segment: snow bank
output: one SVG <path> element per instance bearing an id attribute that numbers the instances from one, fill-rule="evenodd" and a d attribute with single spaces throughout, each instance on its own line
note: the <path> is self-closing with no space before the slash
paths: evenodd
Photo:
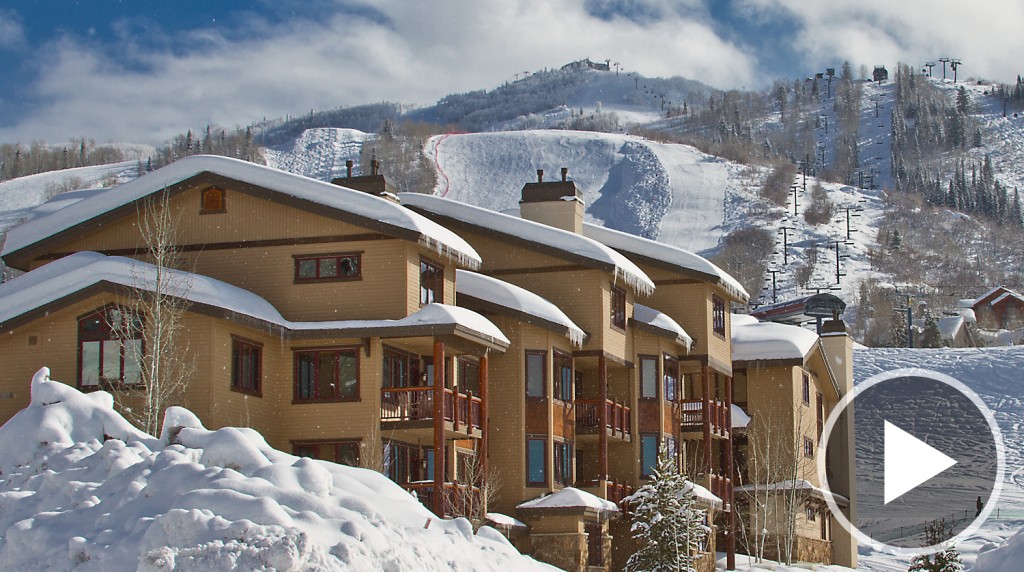
<path id="1" fill-rule="evenodd" d="M 995 548 L 979 554 L 973 567 L 971 567 L 971 572 L 1019 572 L 1024 562 L 1024 528 L 1012 536 L 1003 544 Z"/>
<path id="2" fill-rule="evenodd" d="M 137 431 L 113 410 L 111 395 L 101 392 L 86 395 L 69 386 L 49 380 L 45 367 L 32 380 L 32 403 L 0 429 L 0 569 L 111 570 L 537 570 L 550 568 L 518 554 L 499 533 L 485 527 L 475 536 L 466 520 L 442 521 L 380 473 L 293 456 L 271 448 L 255 430 L 235 428 L 207 431 L 188 410 L 169 408 L 162 440 Z"/>

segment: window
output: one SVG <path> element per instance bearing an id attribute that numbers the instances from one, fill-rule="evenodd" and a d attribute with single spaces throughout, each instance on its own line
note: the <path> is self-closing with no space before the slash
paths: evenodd
<path id="1" fill-rule="evenodd" d="M 555 374 L 553 391 L 555 398 L 567 402 L 571 402 L 573 398 L 573 364 L 571 356 L 556 351 L 553 355 Z"/>
<path id="2" fill-rule="evenodd" d="M 527 441 L 527 486 L 542 486 L 546 484 L 546 439 L 540 438 L 529 438 Z"/>
<path id="3" fill-rule="evenodd" d="M 657 466 L 657 462 L 659 442 L 658 436 L 654 434 L 645 434 L 641 436 L 642 451 L 641 449 L 641 477 L 652 477 Z"/>
<path id="4" fill-rule="evenodd" d="M 344 253 L 340 254 L 308 255 L 294 255 L 295 267 L 294 279 L 295 283 L 327 282 L 357 280 L 361 280 L 361 253 Z"/>
<path id="5" fill-rule="evenodd" d="M 294 397 L 296 401 L 314 402 L 319 401 L 359 400 L 359 366 L 358 349 L 352 347 L 346 349 L 331 349 L 295 352 L 295 380 Z"/>
<path id="6" fill-rule="evenodd" d="M 384 464 L 384 471 L 393 482 L 400 484 L 429 480 L 433 479 L 434 460 L 432 448 L 408 444 L 392 440 L 388 440 L 383 446 L 382 456 Z"/>
<path id="7" fill-rule="evenodd" d="M 816 522 L 816 510 L 812 507 L 805 507 L 805 514 L 807 522 Z"/>
<path id="8" fill-rule="evenodd" d="M 385 347 L 383 353 L 383 387 L 390 388 L 399 388 L 425 385 L 419 374 L 419 357 L 390 347 Z"/>
<path id="9" fill-rule="evenodd" d="M 820 441 L 823 433 L 824 419 L 824 410 L 823 395 L 820 393 L 816 393 L 816 406 L 817 411 L 816 416 L 817 439 Z"/>
<path id="10" fill-rule="evenodd" d="M 359 466 L 359 441 L 338 441 L 336 442 L 304 442 L 294 443 L 293 452 L 296 456 L 313 458 L 355 467 Z"/>
<path id="11" fill-rule="evenodd" d="M 670 436 L 663 437 L 663 446 L 669 458 L 674 459 L 678 461 L 679 457 L 679 447 L 678 442 L 675 438 Z"/>
<path id="12" fill-rule="evenodd" d="M 526 353 L 526 396 L 529 398 L 542 398 L 546 396 L 546 352 L 540 351 L 528 350 Z"/>
<path id="13" fill-rule="evenodd" d="M 679 385 L 678 360 L 666 354 L 664 357 L 664 397 L 666 401 L 675 402 L 678 398 Z"/>
<path id="14" fill-rule="evenodd" d="M 480 367 L 478 361 L 465 357 L 460 357 L 457 359 L 458 371 L 458 376 L 460 392 L 465 393 L 470 393 L 477 397 L 480 393 Z"/>
<path id="15" fill-rule="evenodd" d="M 232 343 L 232 358 L 231 389 L 236 391 L 261 396 L 261 361 L 262 345 L 257 343 L 233 336 Z"/>
<path id="16" fill-rule="evenodd" d="M 726 334 L 726 325 L 725 304 L 724 300 L 713 294 L 712 299 L 713 329 L 713 332 L 718 335 L 724 337 Z"/>
<path id="17" fill-rule="evenodd" d="M 624 289 L 612 285 L 611 290 L 611 298 L 610 317 L 612 325 L 619 328 L 624 329 L 626 325 L 626 293 Z"/>
<path id="18" fill-rule="evenodd" d="M 225 199 L 225 190 L 217 187 L 211 187 L 202 191 L 201 196 L 201 207 L 200 214 L 213 214 L 226 212 Z"/>
<path id="19" fill-rule="evenodd" d="M 802 377 L 802 400 L 804 405 L 810 405 L 810 380 L 809 375 L 805 372 L 803 372 Z"/>
<path id="20" fill-rule="evenodd" d="M 554 452 L 554 476 L 555 482 L 564 486 L 571 486 L 572 482 L 572 456 L 573 446 L 571 442 L 555 441 L 553 444 Z"/>
<path id="21" fill-rule="evenodd" d="M 656 357 L 647 357 L 641 356 L 639 372 L 640 378 L 640 398 L 645 399 L 655 399 L 659 396 L 657 394 L 658 382 L 658 363 Z"/>
<path id="22" fill-rule="evenodd" d="M 96 387 L 101 384 L 110 385 L 129 385 L 138 384 L 142 382 L 140 361 L 143 355 L 142 324 L 141 319 L 133 318 L 130 323 L 125 322 L 126 315 L 122 309 L 116 306 L 108 306 L 85 316 L 79 319 L 78 329 L 79 347 L 79 387 Z"/>
<path id="23" fill-rule="evenodd" d="M 444 268 L 436 264 L 421 259 L 420 264 L 420 304 L 424 305 L 432 303 L 443 303 Z"/>
<path id="24" fill-rule="evenodd" d="M 804 456 L 808 458 L 813 458 L 814 454 L 814 442 L 810 438 L 804 437 L 804 441 L 803 445 L 804 451 Z"/>

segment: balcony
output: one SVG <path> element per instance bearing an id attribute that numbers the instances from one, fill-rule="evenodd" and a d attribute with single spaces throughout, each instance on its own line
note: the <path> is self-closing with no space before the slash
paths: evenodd
<path id="1" fill-rule="evenodd" d="M 385 388 L 381 390 L 381 404 L 380 415 L 382 424 L 391 424 L 403 428 L 415 429 L 432 428 L 434 419 L 434 387 L 407 387 L 405 388 Z M 443 418 L 447 430 L 469 437 L 481 437 L 482 403 L 480 398 L 468 393 L 459 393 L 444 388 Z"/>
<path id="2" fill-rule="evenodd" d="M 729 410 L 724 402 L 718 401 L 705 402 L 699 399 L 682 400 L 679 405 L 682 433 L 687 434 L 702 434 L 705 421 L 705 410 L 709 413 L 710 431 L 713 437 L 721 437 L 725 438 L 729 436 L 728 417 Z"/>
<path id="3" fill-rule="evenodd" d="M 716 496 L 723 500 L 723 509 L 726 513 L 731 510 L 731 506 L 727 503 L 731 495 L 732 484 L 731 480 L 722 474 L 713 473 L 700 475 L 696 481 L 703 486 Z"/>
<path id="4" fill-rule="evenodd" d="M 458 483 L 447 482 L 443 484 L 444 497 L 444 515 L 439 515 L 445 518 L 459 516 L 464 516 L 473 512 L 475 507 L 479 507 L 481 502 L 480 491 L 478 487 Z M 405 489 L 414 494 L 425 507 L 432 509 L 434 501 L 435 487 L 433 481 L 421 481 L 400 485 Z"/>
<path id="5" fill-rule="evenodd" d="M 630 408 L 620 403 L 610 400 L 605 400 L 604 406 L 606 419 L 605 428 L 609 436 L 630 442 L 632 433 L 631 426 L 632 420 Z M 580 399 L 575 402 L 577 432 L 581 434 L 597 434 L 600 430 L 600 415 L 601 399 Z"/>
<path id="6" fill-rule="evenodd" d="M 618 505 L 627 497 L 634 493 L 634 488 L 626 483 L 613 480 L 592 480 L 578 482 L 577 486 L 585 491 L 610 501 Z"/>

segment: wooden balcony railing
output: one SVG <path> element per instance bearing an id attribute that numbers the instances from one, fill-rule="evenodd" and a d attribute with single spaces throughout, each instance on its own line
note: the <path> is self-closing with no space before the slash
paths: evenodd
<path id="1" fill-rule="evenodd" d="M 634 488 L 626 483 L 613 480 L 604 481 L 605 485 L 603 492 L 601 488 L 602 481 L 596 480 L 590 480 L 588 481 L 579 481 L 576 486 L 585 489 L 589 492 L 601 496 L 602 491 L 605 499 L 620 505 L 624 499 L 633 494 Z"/>
<path id="2" fill-rule="evenodd" d="M 706 404 L 700 399 L 682 400 L 679 405 L 681 419 L 680 423 L 682 427 L 687 428 L 702 427 L 704 423 L 705 404 L 710 413 L 710 424 L 713 431 L 723 432 L 729 429 L 728 424 L 728 410 L 723 402 L 717 401 L 712 401 Z"/>
<path id="3" fill-rule="evenodd" d="M 443 484 L 445 514 L 440 516 L 444 517 L 459 516 L 469 514 L 473 508 L 481 503 L 480 491 L 478 487 L 457 483 L 447 482 Z M 428 508 L 433 508 L 435 489 L 433 481 L 422 481 L 400 485 L 405 489 L 413 493 L 422 504 Z"/>
<path id="4" fill-rule="evenodd" d="M 408 387 L 406 388 L 385 388 L 381 390 L 381 421 L 409 421 L 434 419 L 434 387 Z M 482 403 L 480 398 L 468 393 L 457 393 L 445 388 L 444 392 L 443 415 L 445 420 L 453 423 L 456 430 L 467 426 L 472 429 L 481 429 Z"/>
<path id="5" fill-rule="evenodd" d="M 728 503 L 728 499 L 731 498 L 732 488 L 733 485 L 730 479 L 721 474 L 712 473 L 703 475 L 697 482 L 701 482 L 711 493 L 723 500 L 723 503 Z M 724 504 L 724 510 L 728 511 L 731 510 L 728 504 Z"/>
<path id="6" fill-rule="evenodd" d="M 610 400 L 605 401 L 606 428 L 613 435 L 624 437 L 631 434 L 631 409 L 623 404 Z M 582 429 L 598 429 L 600 425 L 600 399 L 582 399 L 576 401 L 576 424 Z"/>

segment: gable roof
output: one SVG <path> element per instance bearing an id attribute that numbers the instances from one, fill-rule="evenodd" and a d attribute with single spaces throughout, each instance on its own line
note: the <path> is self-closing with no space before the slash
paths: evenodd
<path id="1" fill-rule="evenodd" d="M 186 284 L 179 296 L 197 305 L 196 309 L 215 308 L 223 311 L 228 317 L 258 327 L 272 327 L 291 332 L 329 332 L 333 335 L 352 337 L 401 337 L 416 335 L 459 335 L 503 351 L 511 343 L 496 326 L 484 317 L 468 309 L 440 304 L 430 304 L 404 318 L 396 320 L 347 320 L 295 322 L 285 319 L 271 303 L 254 293 L 210 277 L 168 268 L 165 280 L 172 284 Z M 156 266 L 129 258 L 105 255 L 93 252 L 79 252 L 52 262 L 0 285 L 0 331 L 24 318 L 32 318 L 79 296 L 108 287 L 135 288 L 153 291 Z"/>
<path id="2" fill-rule="evenodd" d="M 459 261 L 465 266 L 476 268 L 481 262 L 479 255 L 467 242 L 453 232 L 419 214 L 387 200 L 359 191 L 239 160 L 225 157 L 200 155 L 184 158 L 144 176 L 114 188 L 88 196 L 74 204 L 73 208 L 64 208 L 34 217 L 10 230 L 1 256 L 12 259 L 53 244 L 63 239 L 124 215 L 140 201 L 168 187 L 174 188 L 194 179 L 199 180 L 205 178 L 222 184 L 236 182 L 243 192 L 259 195 L 268 193 L 287 198 L 297 206 L 325 216 L 338 216 L 389 235 L 417 242 Z"/>
<path id="3" fill-rule="evenodd" d="M 399 197 L 403 204 L 419 210 L 428 212 L 492 233 L 497 233 L 517 242 L 528 244 L 534 249 L 565 259 L 577 260 L 584 265 L 608 271 L 638 292 L 648 294 L 654 291 L 655 284 L 643 271 L 624 255 L 593 239 L 564 230 L 506 214 L 435 196 L 416 193 L 400 193 Z"/>
<path id="4" fill-rule="evenodd" d="M 681 271 L 721 286 L 732 296 L 744 302 L 749 299 L 749 295 L 736 279 L 703 257 L 681 248 L 612 229 L 584 222 L 583 234 L 617 250 L 623 251 L 640 258 L 653 265 L 675 272 Z"/>
<path id="5" fill-rule="evenodd" d="M 1020 302 L 1024 302 L 1024 297 L 1017 293 L 1011 290 L 1007 290 L 988 304 L 991 306 L 995 306 L 1009 299 L 1014 299 Z"/>
<path id="6" fill-rule="evenodd" d="M 458 269 L 456 273 L 456 294 L 458 303 L 470 302 L 473 306 L 482 303 L 492 309 L 522 317 L 525 321 L 559 331 L 567 336 L 574 345 L 581 346 L 586 338 L 585 332 L 580 328 L 558 307 L 546 299 L 528 290 L 498 279 L 469 271 Z"/>

